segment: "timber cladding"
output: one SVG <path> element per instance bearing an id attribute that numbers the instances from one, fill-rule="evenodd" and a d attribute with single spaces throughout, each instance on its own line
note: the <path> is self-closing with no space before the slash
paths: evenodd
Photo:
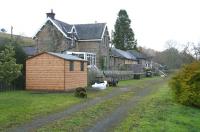
<path id="1" fill-rule="evenodd" d="M 62 91 L 66 91 L 74 89 L 78 87 L 86 87 L 87 85 L 87 63 L 86 61 L 76 60 L 67 60 L 50 54 L 46 52 L 44 52 L 30 58 L 26 61 L 26 89 L 29 90 L 39 90 Z M 70 71 L 70 62 L 73 62 L 73 71 Z M 83 63 L 83 68 L 83 72 L 81 69 L 81 63 Z"/>

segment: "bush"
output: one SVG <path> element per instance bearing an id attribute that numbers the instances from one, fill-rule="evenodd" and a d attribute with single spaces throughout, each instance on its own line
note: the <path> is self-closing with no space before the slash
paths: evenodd
<path id="1" fill-rule="evenodd" d="M 185 66 L 177 73 L 176 74 L 171 80 L 169 84 L 173 92 L 175 100 L 180 103 L 186 105 L 188 105 L 198 107 L 200 108 L 200 62 L 198 61 L 199 62 L 194 62 L 191 64 Z"/>
<path id="2" fill-rule="evenodd" d="M 75 95 L 76 97 L 87 98 L 87 95 L 86 88 L 78 87 L 80 88 L 76 88 L 75 93 Z"/>

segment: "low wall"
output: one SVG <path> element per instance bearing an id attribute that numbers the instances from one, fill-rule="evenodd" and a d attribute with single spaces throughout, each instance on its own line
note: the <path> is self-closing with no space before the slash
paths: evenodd
<path id="1" fill-rule="evenodd" d="M 119 80 L 123 80 L 138 79 L 143 78 L 145 75 L 145 73 L 143 72 L 138 73 L 133 71 L 108 71 L 92 70 L 88 70 L 88 84 L 90 84 L 90 85 L 94 83 L 94 82 L 106 80 L 109 78 L 113 78 Z"/>
<path id="2" fill-rule="evenodd" d="M 137 73 L 133 71 L 103 71 L 105 77 L 109 77 L 114 78 L 118 80 L 126 80 L 135 79 L 139 79 L 144 76 L 144 73 L 143 72 Z"/>

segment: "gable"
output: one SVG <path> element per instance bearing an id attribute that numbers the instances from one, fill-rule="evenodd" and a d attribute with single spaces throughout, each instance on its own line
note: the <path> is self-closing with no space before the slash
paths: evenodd
<path id="1" fill-rule="evenodd" d="M 35 39 L 37 35 L 38 35 L 40 31 L 42 31 L 44 26 L 49 22 L 53 24 L 53 26 L 55 26 L 58 30 L 59 31 L 63 34 L 63 37 L 64 35 L 67 39 L 71 39 L 68 34 L 69 31 L 70 33 L 72 26 L 72 25 L 62 22 L 58 20 L 53 19 L 55 20 L 50 19 L 52 18 L 47 18 L 47 20 L 46 21 L 36 33 L 33 38 L 34 39 Z"/>
<path id="2" fill-rule="evenodd" d="M 62 32 L 64 32 L 68 37 L 68 35 L 71 30 L 73 26 L 71 25 L 55 19 L 53 20 L 52 20 L 57 26 L 58 28 L 62 30 Z"/>
<path id="3" fill-rule="evenodd" d="M 53 60 L 56 61 L 56 60 L 60 61 L 58 60 L 63 60 L 63 59 L 52 55 L 47 53 L 48 52 L 44 52 L 37 54 L 26 59 L 26 63 L 31 64 L 37 64 L 43 62 L 44 62 L 44 63 L 49 62 Z M 47 61 L 45 62 L 45 61 L 42 60 L 46 60 Z"/>
<path id="4" fill-rule="evenodd" d="M 86 24 L 77 24 L 73 25 L 69 24 L 66 23 L 55 19 L 47 18 L 47 21 L 43 24 L 38 32 L 34 35 L 33 39 L 35 38 L 45 25 L 49 22 L 51 22 L 66 38 L 71 39 L 75 36 L 75 39 L 78 39 L 80 41 L 101 41 L 105 32 L 109 37 L 109 34 L 107 28 L 106 23 L 102 23 Z"/>
<path id="5" fill-rule="evenodd" d="M 86 61 L 86 60 L 79 58 L 79 57 L 67 54 L 56 53 L 50 52 L 43 52 L 38 54 L 37 54 L 28 58 L 27 61 L 32 59 L 35 58 L 33 59 L 38 58 L 43 58 L 43 56 L 47 57 L 45 56 L 51 56 L 52 57 L 53 55 L 54 58 L 66 60 L 72 61 L 70 60 L 75 61 Z"/>

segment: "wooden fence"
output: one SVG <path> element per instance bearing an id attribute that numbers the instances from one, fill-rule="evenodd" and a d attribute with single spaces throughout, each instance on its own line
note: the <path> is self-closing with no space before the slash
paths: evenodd
<path id="1" fill-rule="evenodd" d="M 145 74 L 143 66 L 139 64 L 134 64 L 136 65 L 128 65 L 126 66 L 126 70 L 107 70 L 103 71 L 96 69 L 92 69 L 92 68 L 88 70 L 88 83 L 89 85 L 92 84 L 97 81 L 103 79 L 105 80 L 107 78 L 114 78 L 118 80 L 126 80 L 135 79 L 139 79 L 145 76 Z"/>
<path id="2" fill-rule="evenodd" d="M 8 85 L 3 82 L 0 82 L 0 92 L 3 91 L 8 91 L 15 90 L 16 89 L 15 85 L 11 84 L 12 85 Z"/>

